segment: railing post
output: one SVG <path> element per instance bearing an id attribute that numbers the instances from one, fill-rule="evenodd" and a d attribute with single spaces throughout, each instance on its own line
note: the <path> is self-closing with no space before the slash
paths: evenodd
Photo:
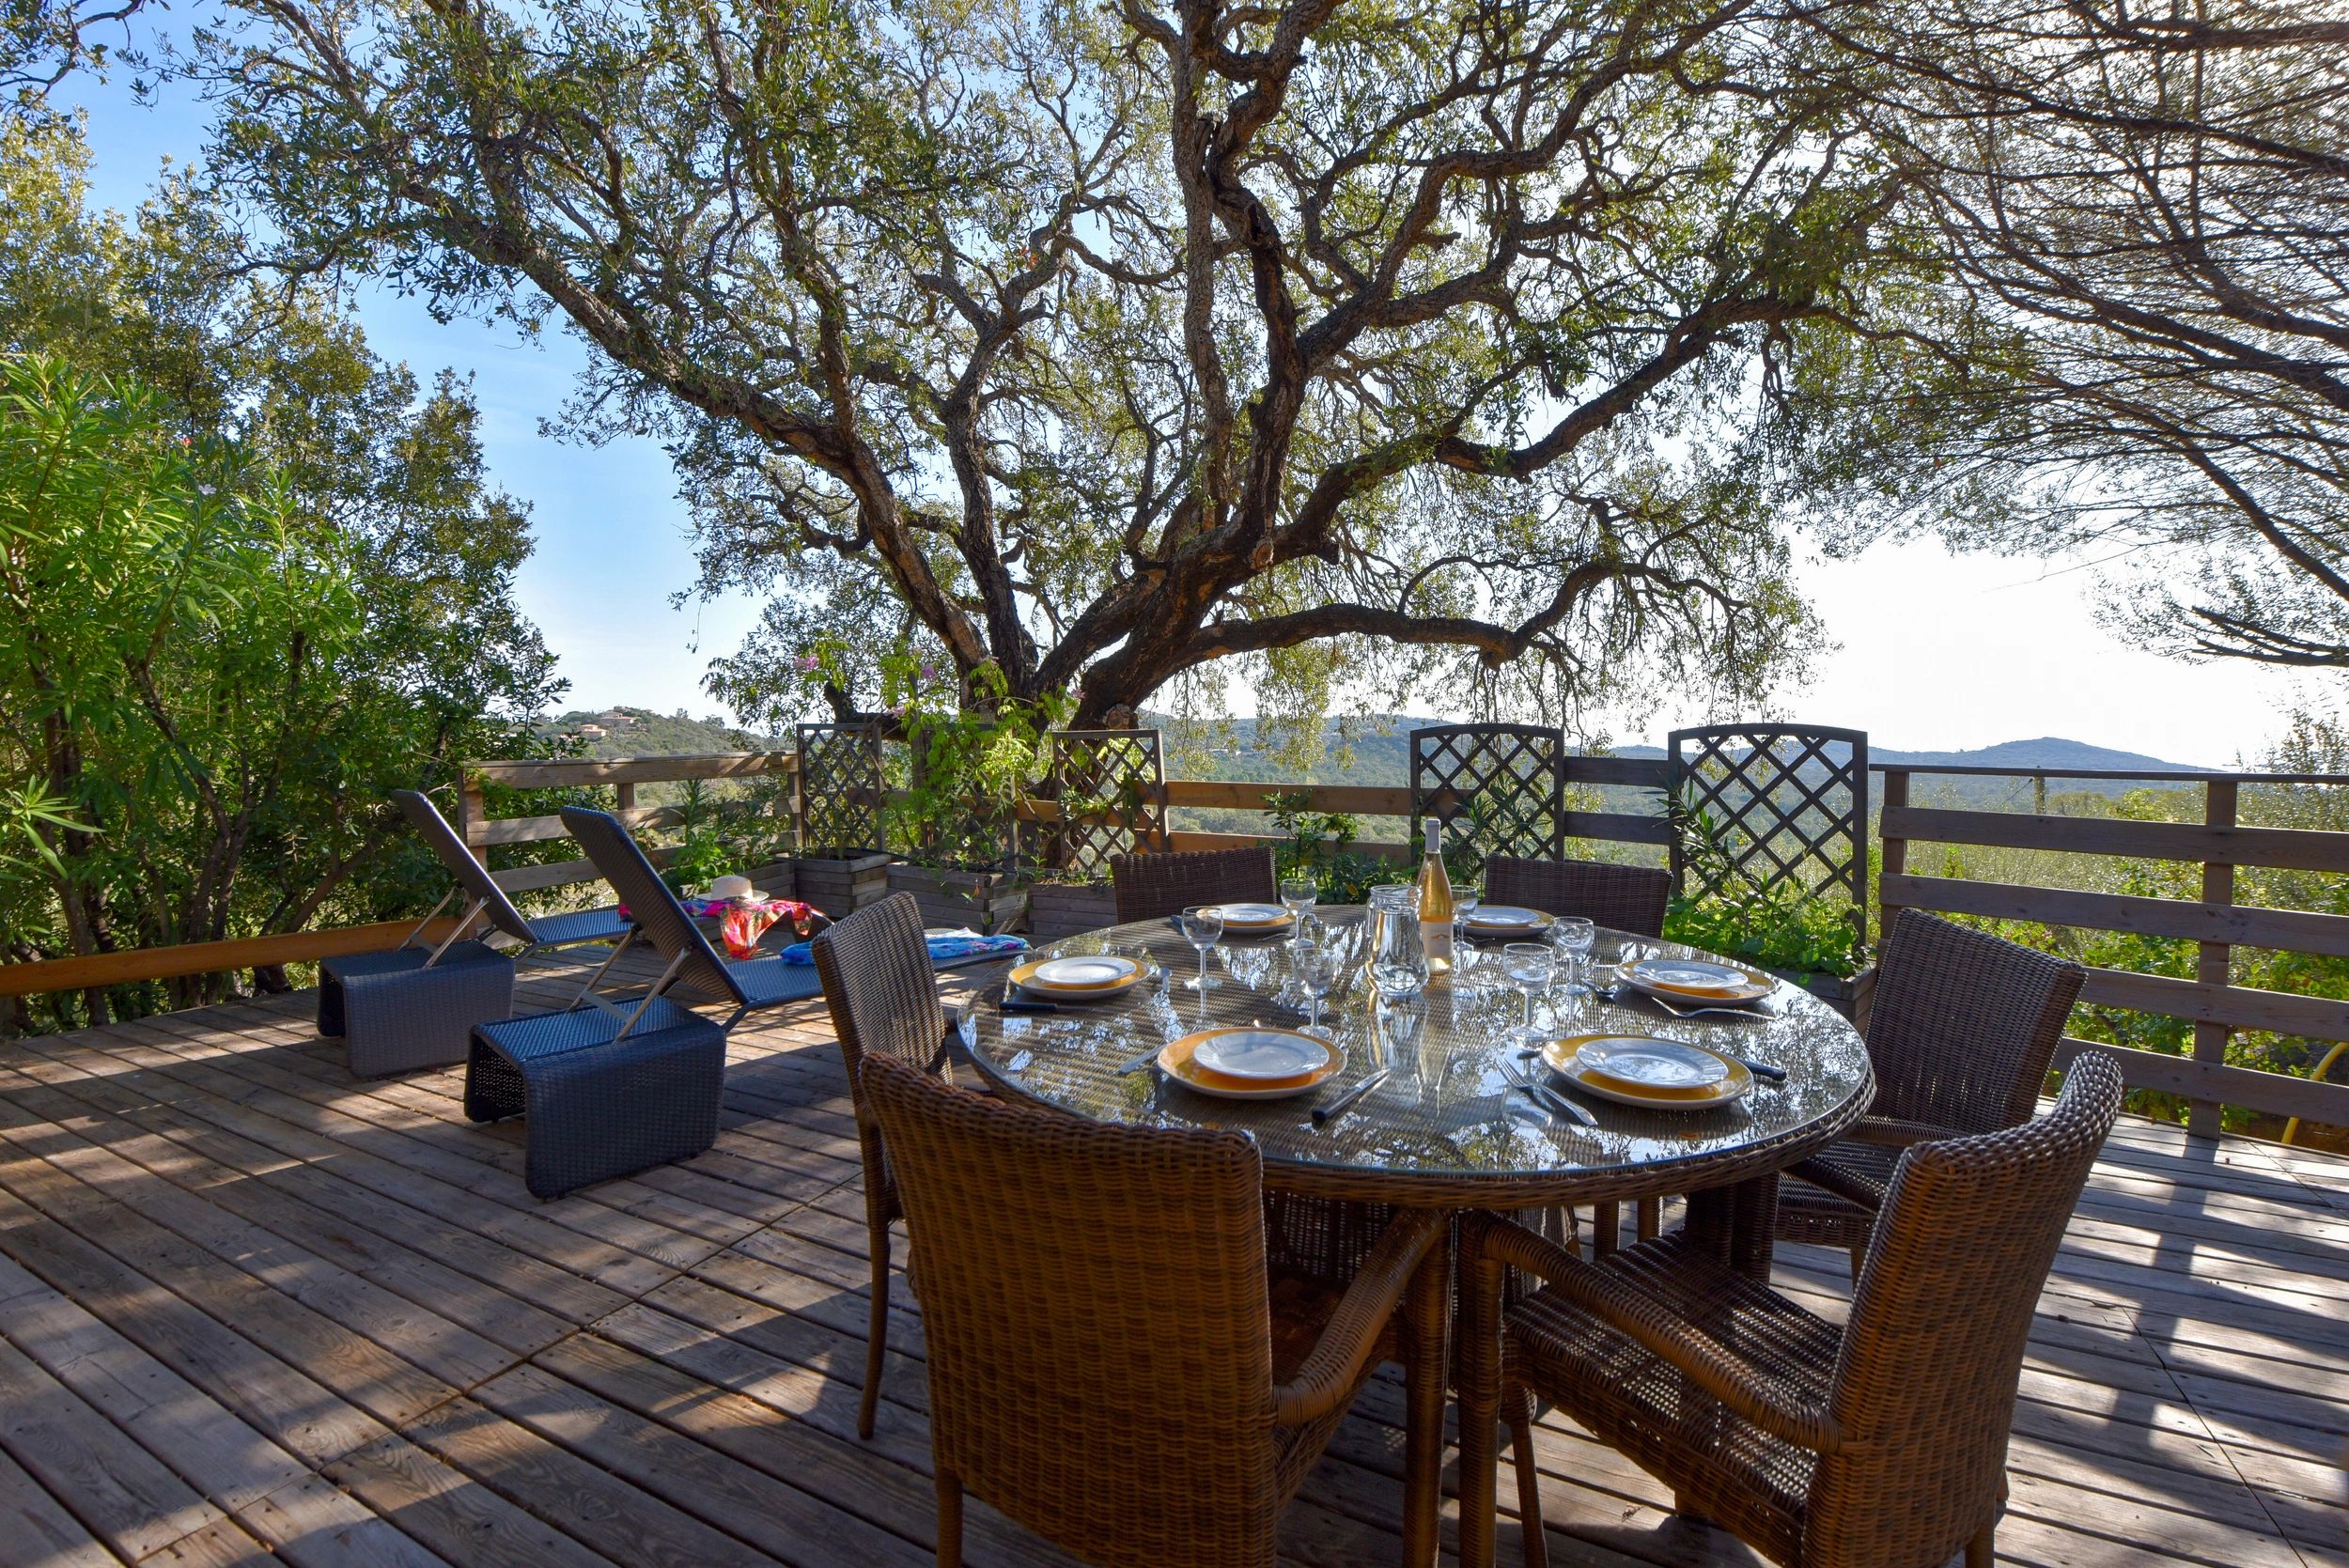
<path id="1" fill-rule="evenodd" d="M 2216 829 L 2237 826 L 2239 785 L 2232 780 L 2216 780 L 2206 784 L 2205 826 Z M 2205 940 L 2199 944 L 2197 980 L 2204 986 L 2225 986 L 2231 979 L 2231 947 L 2229 943 Z M 2224 1024 L 2198 1019 L 2194 1026 L 2192 1052 L 2194 1061 L 2223 1065 L 2231 1030 Z M 2202 866 L 2201 895 L 2206 905 L 2232 906 L 2234 895 L 2234 865 L 2213 861 Z M 2220 1103 L 2198 1098 L 2189 1102 L 2187 1128 L 2190 1136 L 2215 1138 L 2223 1130 Z"/>
<path id="2" fill-rule="evenodd" d="M 622 782 L 614 784 L 615 808 L 625 821 L 625 814 L 634 809 L 637 803 L 636 785 L 633 782 Z"/>
<path id="3" fill-rule="evenodd" d="M 1883 893 L 1883 877 L 1905 875 L 1907 840 L 1882 831 L 1880 826 L 1881 850 L 1878 889 L 1878 941 L 1888 936 L 1901 906 L 1885 899 Z M 1906 808 L 1909 802 L 1910 774 L 1906 769 L 1886 769 L 1882 775 L 1881 812 L 1886 815 Z"/>
<path id="4" fill-rule="evenodd" d="M 462 775 L 459 797 L 459 829 L 460 836 L 474 859 L 486 868 L 490 863 L 486 837 L 490 819 L 487 809 L 485 793 L 477 778 L 469 772 Z"/>

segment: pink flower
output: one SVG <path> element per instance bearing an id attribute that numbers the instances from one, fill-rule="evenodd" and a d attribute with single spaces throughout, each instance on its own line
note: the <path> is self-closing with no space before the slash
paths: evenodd
<path id="1" fill-rule="evenodd" d="M 920 668 L 921 678 L 926 681 L 934 680 L 937 676 L 937 672 L 934 666 L 925 662 Z"/>
<path id="2" fill-rule="evenodd" d="M 803 656 L 800 661 L 800 668 L 803 671 L 813 672 L 820 667 L 820 660 L 817 655 L 811 653 Z"/>

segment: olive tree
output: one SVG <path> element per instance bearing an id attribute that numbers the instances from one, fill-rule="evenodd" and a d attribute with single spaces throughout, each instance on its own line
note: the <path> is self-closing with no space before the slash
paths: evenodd
<path id="1" fill-rule="evenodd" d="M 1452 682 L 1489 702 L 1559 706 L 1662 676 L 1749 700 L 1802 659 L 1815 633 L 1788 581 L 1784 519 L 1829 499 L 1832 465 L 1789 460 L 1780 407 L 1913 263 L 1875 239 L 1897 185 L 1849 132 L 1846 97 L 1802 18 L 1750 0 L 1295 0 L 1287 5 L 832 0 L 786 7 L 752 0 L 442 0 L 370 7 L 330 0 L 238 0 L 172 61 L 220 102 L 211 175 L 266 216 L 274 264 L 298 273 L 364 271 L 427 294 L 440 312 L 561 324 L 594 349 L 566 428 L 586 439 L 650 428 L 671 441 L 700 530 L 704 586 L 770 593 L 768 624 L 719 678 L 739 698 L 789 691 L 776 672 L 818 635 L 917 644 L 966 675 L 991 662 L 1011 698 L 1076 691 L 1078 722 L 1119 722 L 1161 686 L 1237 661 L 1308 706 L 1337 681 Z"/>

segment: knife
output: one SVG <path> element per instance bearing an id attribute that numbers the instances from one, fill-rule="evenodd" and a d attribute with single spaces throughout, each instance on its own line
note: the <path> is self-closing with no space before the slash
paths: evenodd
<path id="1" fill-rule="evenodd" d="M 1322 1127 L 1345 1114 L 1357 1103 L 1390 1076 L 1392 1069 L 1380 1066 L 1330 1104 L 1314 1108 L 1311 1113 L 1312 1124 L 1316 1127 Z"/>

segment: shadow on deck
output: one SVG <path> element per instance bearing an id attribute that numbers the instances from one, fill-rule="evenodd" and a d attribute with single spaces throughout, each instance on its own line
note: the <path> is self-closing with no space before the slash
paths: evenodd
<path id="1" fill-rule="evenodd" d="M 420 1564 L 921 1564 L 930 1561 L 932 1514 L 918 1312 L 900 1313 L 876 1439 L 853 1436 L 865 1312 L 860 1172 L 844 1078 L 818 1002 L 735 1032 L 723 1133 L 708 1156 L 538 1204 L 521 1188 L 521 1127 L 465 1123 L 458 1070 L 356 1083 L 301 994 L 0 1047 L 0 1562 Z M 2195 1144 L 2170 1127 L 2126 1121 L 2099 1163 L 2042 1304 L 2017 1414 L 2001 1560 L 2047 1565 L 2349 1563 L 2340 1457 L 2349 1402 L 2349 1160 L 2237 1140 Z M 1541 1436 L 1552 1561 L 1610 1565 L 1751 1563 L 1727 1536 L 1669 1518 L 1661 1487 L 1555 1419 Z M 1284 1524 L 1287 1560 L 1324 1568 L 1396 1560 L 1401 1390 L 1373 1385 Z M 1068 1561 L 973 1504 L 967 1560 L 994 1568 Z M 1778 1282 L 1828 1313 L 1841 1312 L 1846 1276 L 1840 1256 L 1784 1249 Z M 562 970 L 526 970 L 524 1007 L 553 1003 Z"/>

